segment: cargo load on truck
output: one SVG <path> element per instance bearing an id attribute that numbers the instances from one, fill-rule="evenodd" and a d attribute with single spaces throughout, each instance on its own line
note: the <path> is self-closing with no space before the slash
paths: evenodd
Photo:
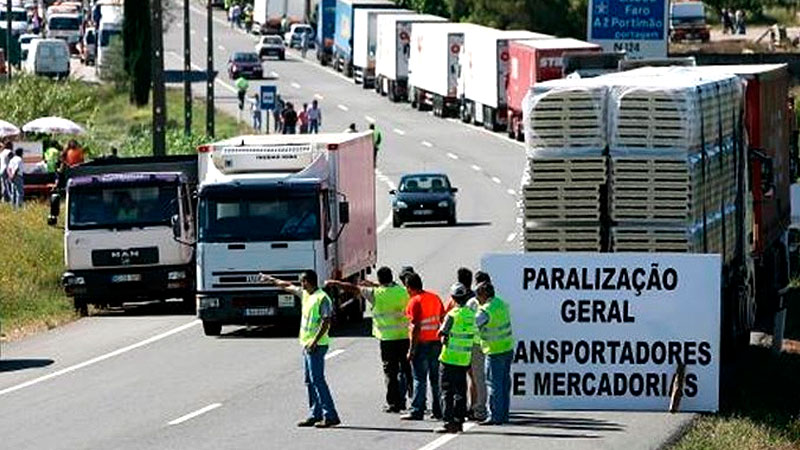
<path id="1" fill-rule="evenodd" d="M 272 286 L 261 283 L 259 275 L 263 273 L 288 281 L 298 282 L 303 270 L 315 270 L 321 279 L 343 279 L 354 282 L 361 281 L 376 264 L 377 247 L 372 137 L 370 133 L 242 136 L 200 147 L 198 164 L 200 176 L 198 227 L 198 313 L 207 335 L 219 335 L 222 325 L 269 323 L 297 326 L 300 316 L 300 300 Z M 332 292 L 338 318 L 361 319 L 364 311 L 363 303 Z"/>
<path id="2" fill-rule="evenodd" d="M 253 19 L 252 32 L 264 35 L 281 34 L 288 30 L 289 25 L 303 22 L 303 16 L 304 12 L 301 3 L 295 2 L 286 2 L 271 0 L 255 0 L 253 3 Z M 287 29 L 286 30 L 281 29 L 282 23 L 284 16 L 287 20 Z"/>
<path id="3" fill-rule="evenodd" d="M 197 181 L 196 157 L 192 156 L 153 157 L 100 159 L 67 169 L 65 189 L 67 212 L 64 228 L 64 251 L 66 270 L 61 280 L 66 293 L 73 298 L 76 309 L 84 316 L 88 311 L 88 305 L 119 306 L 126 302 L 149 300 L 181 299 L 185 310 L 195 312 L 195 262 L 194 258 L 195 218 L 194 198 Z M 50 225 L 55 225 L 60 207 L 60 194 L 55 194 L 51 201 Z"/>
<path id="4" fill-rule="evenodd" d="M 715 253 L 723 257 L 723 336 L 727 343 L 746 341 L 759 311 L 759 317 L 772 317 L 780 289 L 789 281 L 786 239 L 789 222 L 789 169 L 788 72 L 785 65 L 686 67 L 650 67 L 588 79 L 556 80 L 534 85 L 523 104 L 528 161 L 522 183 L 523 244 L 525 251 L 648 252 Z"/>
<path id="5" fill-rule="evenodd" d="M 532 86 L 540 82 L 565 77 L 563 62 L 565 56 L 578 53 L 595 52 L 601 52 L 602 48 L 598 45 L 571 38 L 554 39 L 513 40 L 509 42 L 509 72 L 507 92 L 508 134 L 512 139 L 523 140 L 524 136 L 522 117 L 522 102 Z"/>
<path id="6" fill-rule="evenodd" d="M 355 10 L 354 16 L 353 49 L 353 79 L 356 84 L 361 83 L 365 89 L 374 87 L 375 79 L 375 61 L 377 50 L 377 17 L 398 14 L 408 14 L 412 12 L 404 9 L 362 9 L 360 8 Z"/>
<path id="7" fill-rule="evenodd" d="M 422 14 L 402 14 L 398 15 L 385 15 L 377 17 L 377 53 L 375 59 L 375 68 L 376 78 L 375 89 L 379 94 L 387 96 L 390 101 L 409 101 L 408 87 L 409 59 L 411 50 L 410 45 L 413 25 L 417 23 L 434 22 L 446 22 L 447 20 L 438 16 Z"/>
<path id="8" fill-rule="evenodd" d="M 459 57 L 459 66 L 460 70 L 458 94 L 460 101 L 460 116 L 463 122 L 479 124 L 492 131 L 502 131 L 506 129 L 507 116 L 506 107 L 509 76 L 509 43 L 517 39 L 552 39 L 554 36 L 526 31 L 509 30 L 505 31 L 476 25 L 465 29 L 464 42 Z"/>
<path id="9" fill-rule="evenodd" d="M 359 9 L 397 9 L 397 5 L 393 2 L 389 0 L 336 0 L 335 30 L 334 37 L 333 67 L 338 71 L 343 72 L 348 77 L 353 77 L 353 56 L 355 11 Z"/>

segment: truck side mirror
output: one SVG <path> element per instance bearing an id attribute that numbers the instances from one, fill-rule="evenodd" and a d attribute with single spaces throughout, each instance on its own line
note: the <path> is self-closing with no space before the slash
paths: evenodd
<path id="1" fill-rule="evenodd" d="M 346 202 L 341 202 L 339 205 L 339 221 L 341 225 L 343 225 L 349 223 L 349 202 L 344 201 Z"/>
<path id="2" fill-rule="evenodd" d="M 47 222 L 48 226 L 54 226 L 57 224 L 60 213 L 60 207 L 61 199 L 59 193 L 53 193 L 50 197 L 50 210 Z"/>
<path id="3" fill-rule="evenodd" d="M 179 215 L 176 214 L 171 217 L 171 225 L 173 233 L 174 238 L 177 239 L 181 237 L 181 223 Z"/>
<path id="4" fill-rule="evenodd" d="M 397 193 L 398 192 L 394 189 L 393 189 L 389 191 L 389 194 L 392 195 L 396 195 Z"/>

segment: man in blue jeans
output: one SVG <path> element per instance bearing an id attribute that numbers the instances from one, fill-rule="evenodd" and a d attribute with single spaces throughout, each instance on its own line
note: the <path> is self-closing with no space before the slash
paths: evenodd
<path id="1" fill-rule="evenodd" d="M 488 391 L 489 417 L 480 425 L 499 425 L 509 422 L 509 417 L 511 382 L 510 371 L 513 354 L 513 338 L 509 305 L 495 295 L 494 286 L 489 282 L 483 282 L 476 287 L 476 297 L 481 305 L 475 319 L 479 332 L 483 352 L 486 356 L 486 375 Z"/>
<path id="2" fill-rule="evenodd" d="M 303 347 L 304 374 L 309 398 L 309 416 L 296 425 L 300 427 L 308 427 L 327 428 L 341 424 L 324 374 L 324 363 L 330 340 L 328 333 L 330 327 L 332 312 L 332 301 L 324 291 L 318 287 L 318 281 L 316 272 L 308 270 L 301 275 L 301 288 L 290 283 L 262 273 L 261 278 L 262 282 L 271 283 L 302 299 L 302 312 L 300 332 L 300 342 Z"/>

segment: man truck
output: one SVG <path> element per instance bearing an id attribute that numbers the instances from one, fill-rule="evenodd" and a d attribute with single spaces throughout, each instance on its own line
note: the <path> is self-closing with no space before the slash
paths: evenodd
<path id="1" fill-rule="evenodd" d="M 370 273 L 376 263 L 377 246 L 372 138 L 370 133 L 242 136 L 199 147 L 199 190 L 197 262 L 198 312 L 206 335 L 219 335 L 223 325 L 265 324 L 297 326 L 301 313 L 301 300 L 259 280 L 261 274 L 267 274 L 286 281 L 298 282 L 304 270 L 315 270 L 321 280 L 332 278 L 357 282 Z M 333 292 L 336 318 L 357 319 L 363 317 L 364 303 Z"/>

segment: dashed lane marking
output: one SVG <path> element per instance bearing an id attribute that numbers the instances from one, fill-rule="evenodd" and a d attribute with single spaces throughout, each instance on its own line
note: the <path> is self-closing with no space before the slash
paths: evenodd
<path id="1" fill-rule="evenodd" d="M 459 159 L 458 155 L 449 152 L 448 151 L 447 156 L 452 159 L 457 160 Z"/>
<path id="2" fill-rule="evenodd" d="M 292 87 L 296 89 L 300 89 L 301 87 L 302 86 L 298 83 L 296 82 L 292 82 L 290 83 L 291 87 Z"/>
<path id="3" fill-rule="evenodd" d="M 340 104 L 338 104 L 337 107 L 341 110 L 346 112 L 350 110 L 349 109 L 347 106 Z"/>
<path id="4" fill-rule="evenodd" d="M 424 446 L 419 448 L 418 450 L 435 450 L 443 446 L 452 440 L 458 437 L 461 434 L 447 434 L 440 437 Z M 477 424 L 473 422 L 470 422 L 463 425 L 463 431 L 466 432 L 472 428 Z"/>
<path id="5" fill-rule="evenodd" d="M 333 358 L 345 352 L 345 350 L 341 349 L 336 349 L 327 354 L 325 357 L 326 360 L 329 359 Z"/>
<path id="6" fill-rule="evenodd" d="M 206 413 L 218 408 L 223 405 L 220 403 L 213 403 L 197 410 L 180 417 L 172 421 L 168 422 L 168 425 L 173 426 L 187 421 Z"/>
<path id="7" fill-rule="evenodd" d="M 314 96 L 314 98 L 320 100 L 324 100 L 324 96 L 318 93 L 315 93 Z"/>
<path id="8" fill-rule="evenodd" d="M 511 242 L 515 239 L 516 235 L 516 233 L 510 233 L 507 238 L 506 241 L 507 242 Z"/>
<path id="9" fill-rule="evenodd" d="M 401 135 L 401 136 L 406 134 L 404 130 L 396 128 L 393 129 L 393 130 L 396 134 Z"/>
<path id="10" fill-rule="evenodd" d="M 372 117 L 368 115 L 365 115 L 364 118 L 367 122 L 374 123 L 377 121 Z"/>
<path id="11" fill-rule="evenodd" d="M 422 141 L 421 144 L 426 147 L 431 148 L 433 147 L 433 144 L 430 142 L 426 141 Z"/>
<path id="12" fill-rule="evenodd" d="M 512 195 L 516 195 L 516 191 L 512 189 L 508 189 L 507 192 L 508 194 Z"/>
<path id="13" fill-rule="evenodd" d="M 492 181 L 497 184 L 501 184 L 501 180 L 497 177 L 492 177 Z"/>
<path id="14" fill-rule="evenodd" d="M 471 165 L 471 168 L 475 171 L 480 171 L 483 169 L 480 166 L 476 165 L 472 164 L 474 165 Z"/>

